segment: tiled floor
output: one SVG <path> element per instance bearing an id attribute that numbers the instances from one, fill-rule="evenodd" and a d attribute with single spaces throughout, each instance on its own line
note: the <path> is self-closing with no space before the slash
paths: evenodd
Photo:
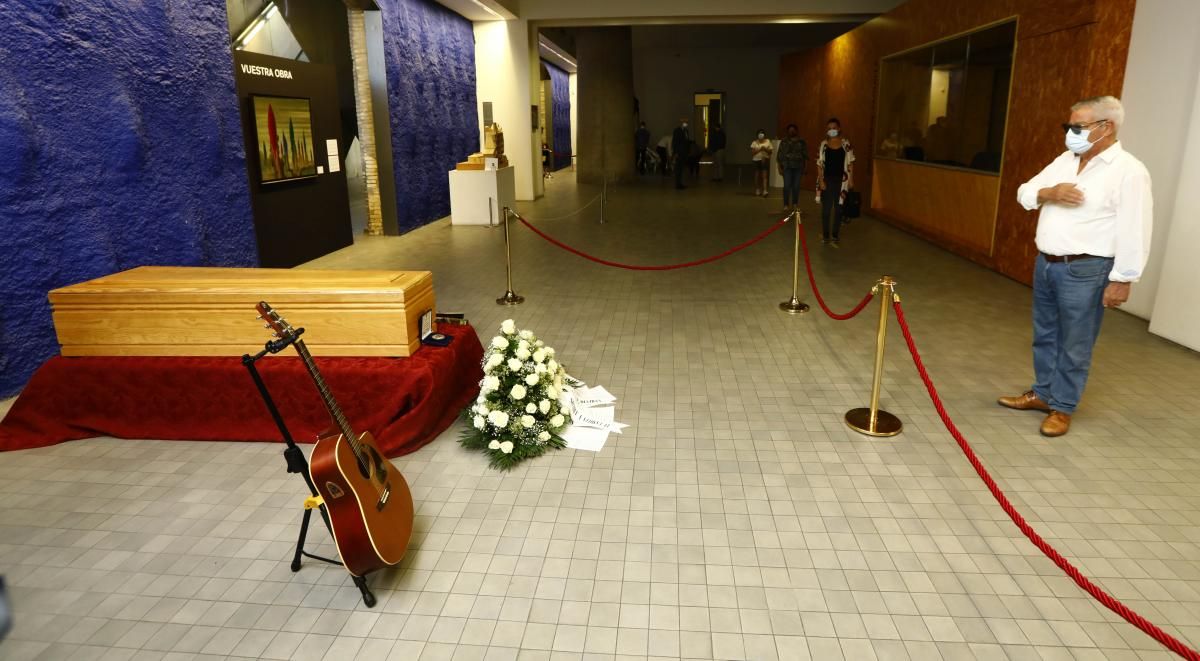
<path id="1" fill-rule="evenodd" d="M 441 309 L 465 311 L 485 336 L 509 314 L 555 346 L 572 374 L 618 394 L 618 417 L 632 426 L 598 454 L 563 450 L 502 475 L 456 445 L 456 429 L 396 463 L 412 484 L 419 514 L 412 548 L 401 568 L 371 577 L 381 604 L 365 610 L 343 570 L 310 562 L 296 575 L 288 567 L 304 484 L 284 473 L 278 445 L 94 440 L 0 456 L 0 568 L 11 584 L 18 620 L 0 659 L 598 659 L 655 657 L 709 659 L 1166 659 L 1175 657 L 1092 601 L 1023 538 L 996 505 L 939 423 L 892 325 L 883 405 L 906 422 L 902 436 L 878 441 L 847 430 L 840 416 L 868 399 L 875 311 L 845 323 L 814 313 L 792 318 L 775 309 L 790 294 L 792 237 L 785 232 L 717 264 L 684 271 L 631 273 L 589 264 L 514 227 L 515 288 L 526 305 L 502 310 L 492 301 L 504 291 L 501 230 L 438 223 L 399 238 L 368 239 L 310 266 L 431 269 Z M 1050 442 L 1037 434 L 1038 416 L 999 409 L 993 397 L 1022 390 L 1030 380 L 1028 289 L 866 218 L 845 228 L 841 251 L 814 245 L 816 273 L 832 306 L 846 310 L 883 272 L 896 276 L 914 332 L 953 416 L 1018 506 L 1048 539 L 1115 595 L 1173 633 L 1200 646 L 1200 357 L 1147 333 L 1144 321 L 1109 312 L 1087 395 L 1070 436 Z M 779 199 L 759 200 L 732 186 L 675 191 L 657 181 L 611 190 L 605 225 L 598 222 L 599 205 L 556 221 L 596 194 L 563 175 L 552 180 L 547 198 L 519 208 L 553 234 L 602 256 L 637 263 L 662 263 L 709 255 L 756 233 L 779 217 Z M 318 551 L 335 552 L 321 531 Z"/>

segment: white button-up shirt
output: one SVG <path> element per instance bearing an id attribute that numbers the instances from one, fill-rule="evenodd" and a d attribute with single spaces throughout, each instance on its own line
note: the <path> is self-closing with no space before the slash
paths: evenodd
<path id="1" fill-rule="evenodd" d="M 1151 179 L 1144 165 L 1117 142 L 1091 159 L 1083 171 L 1079 172 L 1080 157 L 1069 151 L 1064 152 L 1018 190 L 1017 199 L 1026 210 L 1038 209 L 1038 190 L 1062 183 L 1074 183 L 1084 195 L 1084 202 L 1076 207 L 1050 203 L 1041 206 L 1036 235 L 1036 245 L 1039 251 L 1051 255 L 1087 254 L 1114 258 L 1114 266 L 1109 276 L 1110 281 L 1135 282 L 1141 277 L 1150 251 L 1152 223 Z"/>

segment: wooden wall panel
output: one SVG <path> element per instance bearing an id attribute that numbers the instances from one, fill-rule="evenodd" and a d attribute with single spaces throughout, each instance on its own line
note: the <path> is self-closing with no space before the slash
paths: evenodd
<path id="1" fill-rule="evenodd" d="M 816 127 L 820 124 L 822 75 L 824 60 L 819 48 L 784 56 L 780 64 L 780 95 L 778 125 L 779 135 L 784 135 L 786 125 L 796 123 L 809 147 L 810 162 L 802 183 L 804 189 L 813 189 L 816 169 L 812 162 L 815 157 L 818 141 L 813 140 L 819 133 Z"/>
<path id="2" fill-rule="evenodd" d="M 873 191 L 871 155 L 880 137 L 873 134 L 880 58 L 1012 17 L 1018 17 L 1018 40 L 995 226 L 995 240 L 992 254 L 977 253 L 947 238 L 928 237 L 948 248 L 1022 282 L 1029 283 L 1035 250 L 1033 243 L 1037 215 L 1023 211 L 1015 202 L 1016 188 L 1062 151 L 1061 123 L 1069 113 L 1069 105 L 1083 97 L 1121 93 L 1135 0 L 994 0 L 987 2 L 962 2 L 955 0 L 910 0 L 887 14 L 868 22 L 820 48 L 804 53 L 800 60 L 821 71 L 819 111 L 803 132 L 815 149 L 823 134 L 825 117 L 837 115 L 856 149 L 856 185 L 869 203 Z M 798 102 L 781 94 L 781 114 L 812 115 L 810 99 Z M 947 192 L 926 185 L 923 192 L 933 200 Z M 789 86 L 793 79 L 781 74 L 781 88 Z M 822 60 L 818 66 L 807 59 L 814 56 Z"/>
<path id="3" fill-rule="evenodd" d="M 978 259 L 991 253 L 1000 181 L 999 176 L 946 168 L 932 167 L 894 159 L 875 159 L 871 208 L 873 213 L 921 236 L 955 248 Z M 943 190 L 943 195 L 931 196 L 923 192 L 929 189 Z"/>

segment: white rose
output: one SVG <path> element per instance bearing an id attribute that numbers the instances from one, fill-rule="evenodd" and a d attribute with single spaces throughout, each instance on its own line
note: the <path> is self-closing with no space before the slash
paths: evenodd
<path id="1" fill-rule="evenodd" d="M 555 400 L 559 399 L 559 390 L 552 385 L 547 390 L 547 396 L 551 399 Z"/>
<path id="2" fill-rule="evenodd" d="M 528 429 L 533 427 L 535 423 L 535 419 L 530 415 L 523 415 L 520 420 L 522 426 Z"/>
<path id="3" fill-rule="evenodd" d="M 557 414 L 551 418 L 550 423 L 551 427 L 557 428 L 562 426 L 565 422 L 565 418 L 561 414 Z"/>
<path id="4" fill-rule="evenodd" d="M 478 414 L 482 415 L 486 415 L 489 411 L 486 405 L 482 404 L 474 406 L 474 411 Z"/>
<path id="5" fill-rule="evenodd" d="M 533 353 L 533 358 L 536 363 L 543 363 L 546 358 L 546 353 L 544 349 L 539 349 Z"/>
<path id="6" fill-rule="evenodd" d="M 499 353 L 493 353 L 488 359 L 486 365 L 486 369 L 491 369 L 496 367 L 500 365 L 504 361 L 503 354 Z"/>
<path id="7" fill-rule="evenodd" d="M 525 379 L 525 383 L 530 386 L 534 386 L 538 383 L 539 379 L 538 375 L 536 373 L 532 373 L 527 375 Z"/>
<path id="8" fill-rule="evenodd" d="M 546 349 L 548 356 L 553 357 L 557 354 L 556 353 L 554 349 L 550 347 L 546 347 Z"/>
<path id="9" fill-rule="evenodd" d="M 520 339 L 518 343 L 518 349 L 524 349 L 528 350 L 530 346 L 529 342 L 525 339 Z"/>
<path id="10" fill-rule="evenodd" d="M 516 358 L 512 358 L 507 360 L 507 365 L 509 369 L 514 372 L 520 371 L 523 365 L 522 361 L 521 361 Z"/>
<path id="11" fill-rule="evenodd" d="M 544 414 L 548 413 L 551 407 L 551 403 L 548 399 L 543 399 L 538 403 L 538 407 L 540 411 Z"/>
<path id="12" fill-rule="evenodd" d="M 548 369 L 552 372 L 556 372 L 558 369 L 558 364 L 555 360 L 551 359 L 547 364 Z"/>
<path id="13" fill-rule="evenodd" d="M 528 360 L 531 356 L 530 351 L 526 348 L 520 348 L 515 353 L 516 357 L 523 361 Z"/>
<path id="14" fill-rule="evenodd" d="M 491 343 L 492 347 L 503 350 L 507 348 L 509 343 L 505 338 L 498 336 L 493 338 Z"/>
<path id="15" fill-rule="evenodd" d="M 515 324 L 512 319 L 507 319 L 502 322 L 501 326 L 501 330 L 505 335 L 510 335 L 516 332 Z"/>
<path id="16" fill-rule="evenodd" d="M 506 454 L 512 454 L 514 447 L 513 441 L 504 441 L 498 446 L 501 451 Z"/>
<path id="17" fill-rule="evenodd" d="M 496 427 L 503 428 L 507 426 L 509 422 L 509 416 L 505 411 L 495 410 L 488 413 L 488 421 Z"/>
<path id="18" fill-rule="evenodd" d="M 498 449 L 499 449 L 501 445 L 499 441 L 494 439 L 489 443 L 488 448 L 493 450 Z"/>
<path id="19" fill-rule="evenodd" d="M 543 341 L 539 340 L 538 339 L 535 343 L 535 346 L 538 347 L 543 347 L 545 346 Z"/>
<path id="20" fill-rule="evenodd" d="M 549 371 L 544 364 L 535 364 L 535 373 L 540 374 L 538 375 L 545 374 Z"/>
<path id="21" fill-rule="evenodd" d="M 537 405 L 531 402 L 525 408 L 526 413 L 531 414 L 537 412 Z"/>
<path id="22" fill-rule="evenodd" d="M 524 386 L 518 384 L 514 385 L 510 392 L 511 397 L 515 400 L 521 400 L 526 396 L 527 392 Z"/>
<path id="23" fill-rule="evenodd" d="M 548 441 L 551 437 L 550 433 L 546 431 L 539 432 L 538 439 L 539 441 L 544 442 Z"/>
<path id="24" fill-rule="evenodd" d="M 476 402 L 480 404 L 482 404 L 486 401 L 486 397 L 482 394 L 480 394 L 477 398 Z"/>
<path id="25" fill-rule="evenodd" d="M 494 392 L 499 388 L 500 384 L 498 377 L 494 376 L 486 376 L 483 381 L 482 387 L 482 391 L 486 393 Z"/>
<path id="26" fill-rule="evenodd" d="M 533 333 L 528 330 L 523 330 L 519 332 L 519 337 L 524 340 L 531 340 L 533 337 Z"/>
<path id="27" fill-rule="evenodd" d="M 473 424 L 476 429 L 482 430 L 485 426 L 485 422 L 484 418 L 480 415 L 476 415 L 473 420 Z"/>

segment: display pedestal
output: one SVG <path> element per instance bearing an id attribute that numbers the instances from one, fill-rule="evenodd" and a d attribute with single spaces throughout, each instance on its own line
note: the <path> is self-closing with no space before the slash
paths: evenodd
<path id="1" fill-rule="evenodd" d="M 503 220 L 503 207 L 515 208 L 515 178 L 513 165 L 493 170 L 453 170 L 449 172 L 449 180 L 451 203 L 451 225 L 499 225 Z"/>

